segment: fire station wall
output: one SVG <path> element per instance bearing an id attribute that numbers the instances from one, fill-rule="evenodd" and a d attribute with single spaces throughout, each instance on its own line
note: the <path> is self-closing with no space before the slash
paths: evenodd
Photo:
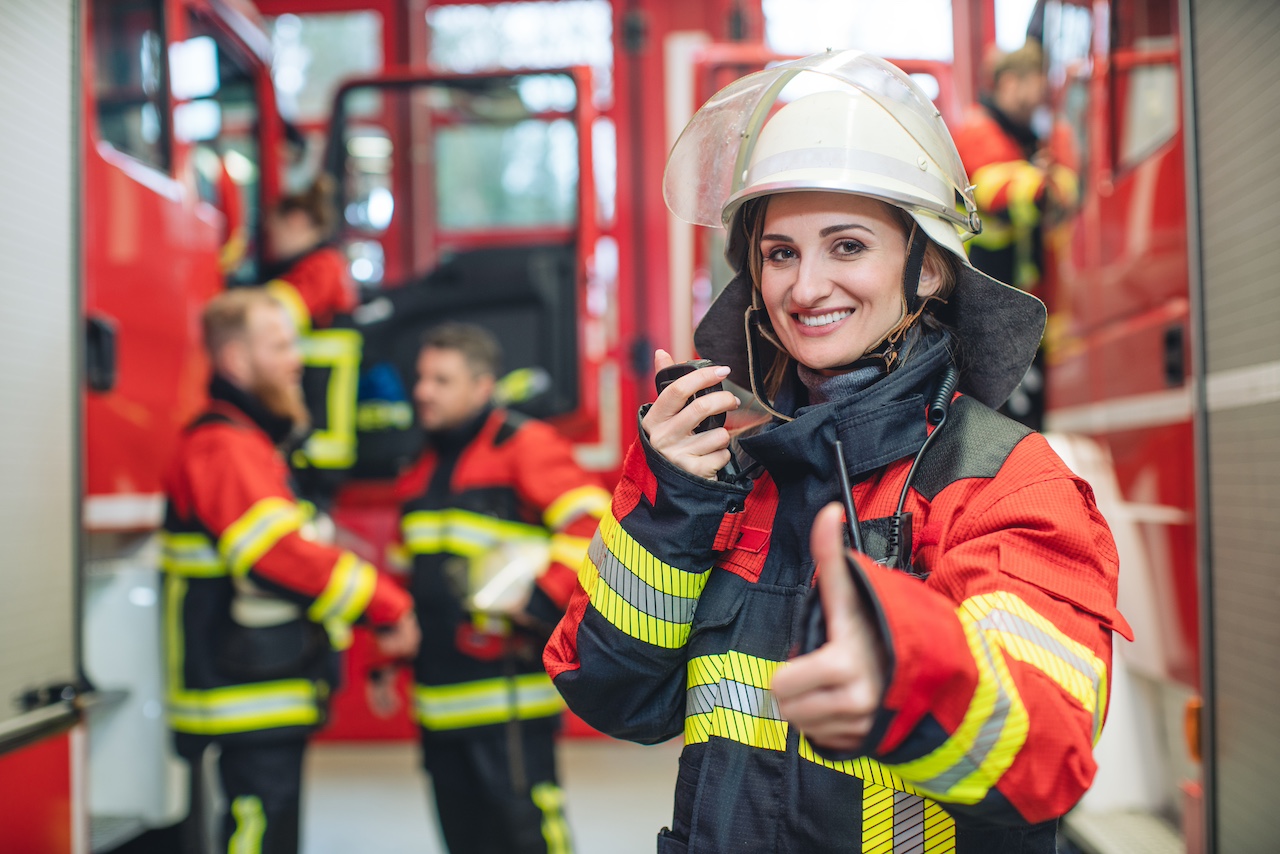
<path id="1" fill-rule="evenodd" d="M 74 197 L 74 17 L 72 0 L 5 0 L 0 3 L 0 750 L 35 716 L 23 717 L 13 701 L 21 691 L 76 679 L 73 623 L 77 549 L 77 375 L 74 331 L 77 327 Z"/>
<path id="2" fill-rule="evenodd" d="M 1276 143 L 1280 120 L 1280 7 L 1271 0 L 1191 0 L 1200 210 L 1202 293 L 1208 406 L 1206 443 L 1211 554 L 1211 623 L 1215 693 L 1216 851 L 1227 852 L 1275 850 L 1275 769 L 1280 766 L 1280 735 L 1275 712 L 1280 706 L 1280 439 L 1280 210 L 1280 147 Z"/>

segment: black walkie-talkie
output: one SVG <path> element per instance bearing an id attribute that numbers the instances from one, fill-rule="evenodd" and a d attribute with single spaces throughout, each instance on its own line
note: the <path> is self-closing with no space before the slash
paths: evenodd
<path id="1" fill-rule="evenodd" d="M 698 359 L 675 364 L 659 370 L 655 377 L 656 393 L 661 394 L 666 387 L 680 377 L 702 368 L 714 366 L 714 362 L 704 359 Z M 741 472 L 730 448 L 730 461 L 717 472 L 717 479 L 726 482 L 732 482 L 739 479 Z M 724 426 L 726 421 L 726 413 L 718 413 L 703 420 L 694 428 L 694 432 L 704 432 Z M 686 406 L 698 397 L 724 390 L 723 383 L 718 383 L 713 386 L 698 390 L 685 404 Z"/>

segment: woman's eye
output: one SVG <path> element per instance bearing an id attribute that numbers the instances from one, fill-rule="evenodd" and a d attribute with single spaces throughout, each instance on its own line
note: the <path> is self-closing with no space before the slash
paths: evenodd
<path id="1" fill-rule="evenodd" d="M 855 254 L 863 249 L 863 244 L 855 240 L 841 240 L 836 243 L 835 250 L 841 254 Z"/>
<path id="2" fill-rule="evenodd" d="M 795 256 L 795 251 L 787 247 L 775 247 L 765 254 L 766 259 L 772 262 L 782 262 L 792 260 Z"/>

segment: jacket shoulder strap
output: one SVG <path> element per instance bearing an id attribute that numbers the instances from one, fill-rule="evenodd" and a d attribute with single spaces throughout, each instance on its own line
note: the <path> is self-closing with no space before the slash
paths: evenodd
<path id="1" fill-rule="evenodd" d="M 954 401 L 936 444 L 927 451 L 912 487 L 930 501 L 948 486 L 961 479 L 994 477 L 1017 445 L 1033 430 L 995 411 L 973 397 L 962 395 Z"/>

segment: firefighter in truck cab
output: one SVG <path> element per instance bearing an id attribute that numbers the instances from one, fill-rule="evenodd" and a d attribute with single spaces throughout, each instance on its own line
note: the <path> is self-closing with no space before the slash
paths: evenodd
<path id="1" fill-rule="evenodd" d="M 609 499 L 608 492 L 573 460 L 571 444 L 547 424 L 492 405 L 500 358 L 499 344 L 484 328 L 464 324 L 447 324 L 428 331 L 419 353 L 414 398 L 427 441 L 425 453 L 397 483 L 402 503 L 402 546 L 412 562 L 410 584 L 423 630 L 423 644 L 414 665 L 414 715 L 420 728 L 424 768 L 432 779 L 438 816 L 450 854 L 560 854 L 571 850 L 557 778 L 554 745 L 563 703 L 542 666 L 542 650 L 574 589 L 590 538 Z M 391 690 L 386 678 L 375 683 Z"/>
<path id="2" fill-rule="evenodd" d="M 580 576 L 582 582 L 546 651 L 546 665 L 573 712 L 607 734 L 649 744 L 684 735 L 672 824 L 658 835 L 660 854 L 895 852 L 1052 853 L 1058 820 L 1089 787 L 1107 702 L 1112 632 L 1130 633 L 1116 606 L 1118 555 L 1089 488 L 1057 458 L 1043 437 L 994 411 L 1020 380 L 1040 340 L 1045 308 L 1035 297 L 989 278 L 967 263 L 962 241 L 980 226 L 963 167 L 937 110 L 913 80 L 880 58 L 849 50 L 810 57 L 743 78 L 717 94 L 691 119 L 669 156 L 665 190 L 671 211 L 688 222 L 727 228 L 726 257 L 735 273 L 694 334 L 698 352 L 712 363 L 680 376 L 641 411 L 641 429 Z M 728 390 L 701 393 L 735 377 L 771 416 L 736 435 L 698 425 L 740 405 Z M 659 350 L 654 367 L 668 368 L 671 358 Z"/>
<path id="3" fill-rule="evenodd" d="M 220 747 L 219 771 L 227 805 L 220 822 L 221 849 L 290 854 L 298 850 L 302 761 L 307 737 L 325 722 L 327 702 L 337 674 L 335 652 L 349 645 L 354 624 L 373 626 L 381 652 L 392 657 L 412 656 L 420 637 L 409 594 L 356 555 L 324 542 L 321 523 L 291 489 L 286 454 L 305 433 L 307 417 L 299 383 L 302 367 L 293 324 L 281 304 L 260 288 L 243 288 L 216 296 L 203 311 L 204 340 L 213 369 L 208 408 L 185 429 L 166 477 L 167 507 L 162 539 L 169 720 L 179 754 L 191 764 L 192 804 L 185 841 L 191 850 L 203 850 L 202 758 L 210 744 Z"/>

